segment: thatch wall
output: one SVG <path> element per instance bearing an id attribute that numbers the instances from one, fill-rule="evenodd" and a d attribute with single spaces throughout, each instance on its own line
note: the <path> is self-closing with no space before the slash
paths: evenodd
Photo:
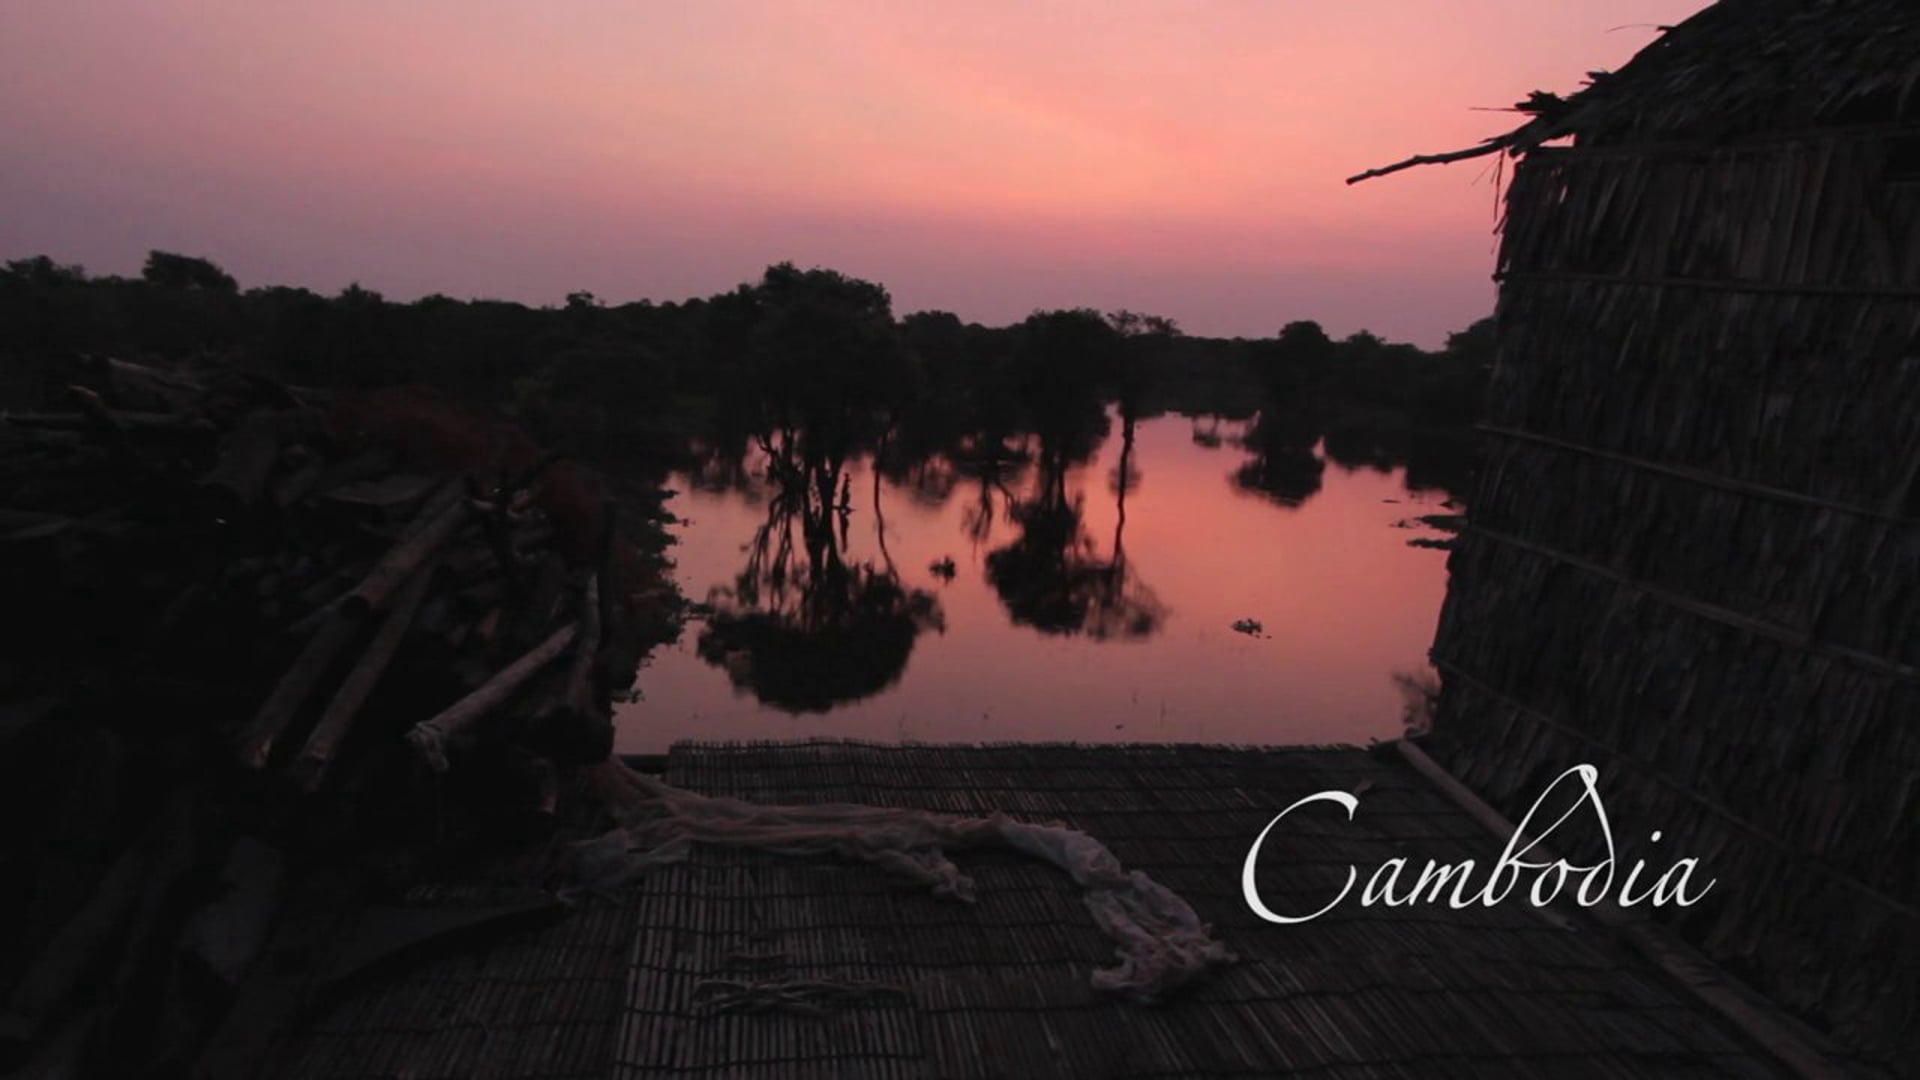
<path id="1" fill-rule="evenodd" d="M 1706 903 L 1674 916 L 1712 954 L 1870 1059 L 1909 1070 L 1920 1062 L 1920 778 L 1920 181 L 1920 127 L 1898 117 L 1724 140 L 1686 137 L 1658 124 L 1637 142 L 1616 107 L 1601 139 L 1529 150 L 1510 187 L 1501 256 L 1500 353 L 1490 390 L 1482 472 L 1433 652 L 1445 682 L 1432 750 L 1465 781 L 1511 814 L 1522 813 L 1551 778 L 1577 761 L 1598 764 L 1621 847 L 1659 867 L 1690 854 L 1719 882 Z M 1627 69 L 1610 85 L 1673 85 L 1676 77 Z"/>

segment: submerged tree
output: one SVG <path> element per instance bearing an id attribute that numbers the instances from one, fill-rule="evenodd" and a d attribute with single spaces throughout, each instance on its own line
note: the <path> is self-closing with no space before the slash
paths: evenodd
<path id="1" fill-rule="evenodd" d="M 840 463 L 876 444 L 891 427 L 896 413 L 916 392 L 917 377 L 893 323 L 888 292 L 878 285 L 822 269 L 802 271 L 787 262 L 769 268 L 741 306 L 746 322 L 732 358 L 739 383 L 733 390 L 752 403 L 755 432 L 771 456 L 790 458 L 809 472 Z"/>
<path id="2" fill-rule="evenodd" d="M 708 600 L 715 610 L 696 646 L 702 659 L 725 669 L 735 686 L 752 692 L 760 702 L 791 712 L 822 711 L 881 692 L 900 678 L 920 633 L 944 627 L 938 602 L 928 591 L 904 588 L 892 566 L 849 562 L 844 555 L 850 509 L 845 484 L 836 491 L 830 478 L 844 475 L 838 463 L 811 471 L 788 459 L 777 470 L 785 479 L 768 505 L 768 517 L 750 544 L 748 561 L 731 588 L 718 588 Z"/>
<path id="3" fill-rule="evenodd" d="M 1039 442 L 1042 474 L 1062 477 L 1069 465 L 1091 458 L 1107 434 L 1109 425 L 1103 395 L 1117 370 L 1122 354 L 1121 337 L 1097 311 L 1083 310 L 1036 312 L 1020 325 L 1014 350 L 1012 388 L 1025 413 L 1026 425 Z"/>
<path id="4" fill-rule="evenodd" d="M 1011 516 L 1020 529 L 1017 539 L 987 555 L 986 574 L 1015 623 L 1032 627 L 1046 634 L 1087 636 L 1097 639 L 1144 639 L 1159 631 L 1167 612 L 1155 593 L 1136 577 L 1125 553 L 1126 495 L 1136 486 L 1138 474 L 1132 463 L 1132 430 L 1128 427 L 1112 487 L 1116 500 L 1116 524 L 1110 556 L 1101 558 L 1084 522 L 1082 494 L 1067 495 L 1066 466 L 1043 450 L 1043 467 L 1037 471 L 1027 499 L 1013 504 Z"/>

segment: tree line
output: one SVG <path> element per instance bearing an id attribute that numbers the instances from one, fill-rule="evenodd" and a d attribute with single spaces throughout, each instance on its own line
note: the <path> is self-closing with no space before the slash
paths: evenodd
<path id="1" fill-rule="evenodd" d="M 831 270 L 779 264 L 729 292 L 679 302 L 610 304 L 582 291 L 551 307 L 441 296 L 397 303 L 355 284 L 331 296 L 283 285 L 246 288 L 210 260 L 155 250 L 138 277 L 96 276 L 44 256 L 7 262 L 0 274 L 0 406 L 35 407 L 69 356 L 108 355 L 167 364 L 221 362 L 302 384 L 340 388 L 427 385 L 453 398 L 514 413 L 541 437 L 575 449 L 683 464 L 687 454 L 725 459 L 758 444 L 793 452 L 799 465 L 883 450 L 898 464 L 938 455 L 993 455 L 1016 435 L 1034 434 L 1049 452 L 1080 460 L 1105 436 L 1109 406 L 1128 420 L 1170 411 L 1260 418 L 1248 444 L 1271 459 L 1245 478 L 1255 490 L 1300 463 L 1300 450 L 1323 444 L 1334 460 L 1365 465 L 1404 460 L 1421 441 L 1456 437 L 1475 423 L 1492 351 L 1491 319 L 1476 322 L 1433 352 L 1361 332 L 1335 340 L 1313 321 L 1292 321 L 1266 339 L 1190 337 L 1168 318 L 1136 312 L 1039 311 L 1011 326 L 987 327 L 938 310 L 896 316 L 885 287 Z"/>

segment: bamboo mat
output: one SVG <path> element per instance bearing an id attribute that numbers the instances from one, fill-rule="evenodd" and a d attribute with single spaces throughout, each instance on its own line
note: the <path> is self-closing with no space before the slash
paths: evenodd
<path id="1" fill-rule="evenodd" d="M 1143 870 L 1187 899 L 1242 959 L 1161 1006 L 1135 1005 L 1094 992 L 1088 978 L 1113 955 L 1064 873 L 1008 852 L 959 852 L 957 860 L 979 885 L 975 905 L 939 898 L 871 867 L 707 847 L 644 880 L 633 892 L 477 950 L 422 962 L 331 1007 L 282 1044 L 274 1077 L 603 1077 L 854 1078 L 1114 1076 L 1515 1077 L 1778 1076 L 1775 1067 L 1638 958 L 1598 934 L 1553 926 L 1516 901 L 1493 909 L 1363 908 L 1351 902 L 1306 925 L 1270 926 L 1246 909 L 1238 878 L 1247 847 L 1274 814 L 1305 794 L 1333 788 L 1361 793 L 1354 823 L 1330 805 L 1290 818 L 1271 834 L 1261 860 L 1261 894 L 1275 910 L 1311 912 L 1336 894 L 1350 863 L 1364 876 L 1387 857 L 1490 860 L 1494 841 L 1404 765 L 1352 749 L 1017 745 L 962 747 L 819 743 L 676 746 L 667 759 L 666 780 L 692 790 L 777 803 L 853 802 L 1067 822 L 1101 839 L 1129 869 Z M 742 984 L 802 980 L 861 989 L 817 1014 L 719 1009 L 713 980 Z"/>
<path id="2" fill-rule="evenodd" d="M 364 986 L 316 1013 L 287 1038 L 258 1076 L 289 1080 L 331 1080 L 348 1077 L 549 1080 L 598 1080 L 607 1076 L 612 1036 L 626 991 L 625 956 L 633 934 L 629 903 L 591 899 L 561 921 L 516 932 L 484 946 L 433 956 Z M 424 907 L 463 907 L 463 890 L 424 890 L 409 898 Z"/>
<path id="3" fill-rule="evenodd" d="M 1333 788 L 1362 793 L 1355 823 L 1342 821 L 1337 807 L 1291 818 L 1271 835 L 1261 861 L 1262 895 L 1275 910 L 1314 911 L 1336 893 L 1351 864 L 1364 875 L 1388 857 L 1491 860 L 1494 842 L 1409 770 L 1353 749 L 1243 749 L 1162 745 L 923 747 L 820 743 L 679 746 L 668 756 L 667 782 L 701 792 L 769 802 L 851 802 L 1062 821 L 1100 838 L 1129 869 L 1143 870 L 1190 901 L 1241 959 L 1173 1002 L 1144 1008 L 1095 993 L 1088 976 L 1113 955 L 1064 873 L 1009 853 L 960 854 L 980 889 L 976 905 L 939 899 L 872 869 L 709 848 L 655 876 L 638 894 L 626 1006 L 614 1048 L 616 1077 L 963 1077 L 1271 1075 L 1359 1076 L 1772 1076 L 1776 1071 L 1687 997 L 1605 938 L 1554 926 L 1517 902 L 1493 909 L 1363 908 L 1351 902 L 1313 923 L 1282 927 L 1258 921 L 1241 898 L 1239 872 L 1248 846 L 1275 813 L 1306 794 Z M 822 1015 L 715 1010 L 700 993 L 708 980 L 812 980 L 885 988 Z"/>

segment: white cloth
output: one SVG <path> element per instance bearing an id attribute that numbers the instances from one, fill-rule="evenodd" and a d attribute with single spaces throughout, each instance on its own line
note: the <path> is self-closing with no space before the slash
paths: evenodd
<path id="1" fill-rule="evenodd" d="M 1062 826 L 1019 822 L 1000 815 L 974 819 L 915 810 L 847 804 L 780 806 L 698 795 L 613 763 L 609 765 L 610 794 L 623 828 L 575 847 L 573 875 L 580 887 L 612 887 L 633 879 L 654 867 L 684 859 L 692 843 L 756 848 L 793 856 L 827 855 L 871 863 L 925 885 L 938 895 L 973 901 L 977 886 L 945 855 L 948 849 L 1005 846 L 1061 867 L 1084 891 L 1084 901 L 1099 928 L 1116 943 L 1116 965 L 1093 974 L 1093 986 L 1148 1003 L 1234 957 L 1183 899 L 1142 873 L 1126 871 L 1108 849 L 1087 834 Z"/>

